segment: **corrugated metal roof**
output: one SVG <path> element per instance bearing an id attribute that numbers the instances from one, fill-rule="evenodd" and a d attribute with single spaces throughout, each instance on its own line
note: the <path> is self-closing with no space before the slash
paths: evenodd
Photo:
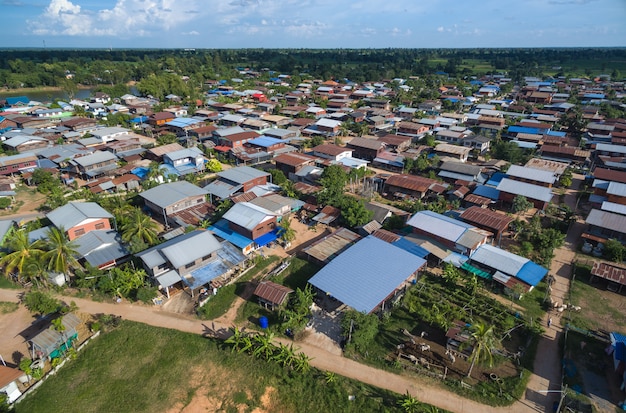
<path id="1" fill-rule="evenodd" d="M 345 228 L 340 228 L 340 229 L 303 249 L 303 253 L 304 253 L 320 262 L 324 263 L 328 262 L 348 247 L 360 239 L 361 239 L 361 236 Z"/>
<path id="2" fill-rule="evenodd" d="M 485 227 L 499 232 L 505 230 L 513 220 L 513 218 L 508 216 L 485 208 L 481 208 L 476 206 L 472 206 L 461 213 L 460 218 L 476 225 Z"/>
<path id="3" fill-rule="evenodd" d="M 212 226 L 207 229 L 209 230 L 219 237 L 235 245 L 243 250 L 244 249 L 252 244 L 254 241 L 242 235 L 235 232 L 229 228 L 227 220 L 221 219 Z"/>
<path id="4" fill-rule="evenodd" d="M 287 298 L 289 293 L 293 292 L 293 290 L 289 288 L 279 284 L 269 281 L 261 281 L 257 286 L 254 291 L 254 295 L 255 295 L 265 301 L 277 305 L 281 305 Z"/>
<path id="5" fill-rule="evenodd" d="M 442 165 L 438 168 L 443 171 L 447 171 L 465 175 L 470 175 L 474 177 L 478 176 L 482 172 L 482 167 L 468 164 L 460 162 L 450 161 L 446 161 L 441 164 Z"/>
<path id="6" fill-rule="evenodd" d="M 209 192 L 205 189 L 201 188 L 186 181 L 178 181 L 159 185 L 139 194 L 141 197 L 162 208 L 165 208 L 192 196 L 207 195 Z"/>
<path id="7" fill-rule="evenodd" d="M 511 165 L 507 172 L 506 171 L 507 176 L 517 177 L 534 181 L 539 182 L 553 184 L 556 180 L 553 172 L 547 171 L 534 168 L 518 166 L 519 165 Z"/>
<path id="8" fill-rule="evenodd" d="M 587 218 L 586 223 L 588 224 L 622 233 L 626 233 L 626 216 L 610 212 L 592 209 Z"/>
<path id="9" fill-rule="evenodd" d="M 626 205 L 619 204 L 611 202 L 606 201 L 602 201 L 601 209 L 605 211 L 614 212 L 622 215 L 626 215 Z M 590 202 L 592 202 L 591 197 L 590 198 Z"/>
<path id="10" fill-rule="evenodd" d="M 68 230 L 73 227 L 88 219 L 105 218 L 110 219 L 114 217 L 98 204 L 93 202 L 71 202 L 50 212 L 46 216 L 54 225 L 55 227 L 60 228 L 62 227 Z"/>
<path id="11" fill-rule="evenodd" d="M 612 195 L 622 196 L 622 197 L 626 196 L 626 184 L 617 182 L 610 182 L 607 188 L 607 194 Z"/>
<path id="12" fill-rule="evenodd" d="M 276 214 L 266 209 L 247 202 L 241 202 L 232 206 L 223 216 L 223 218 L 233 223 L 249 230 L 253 229 L 262 222 L 263 222 Z"/>
<path id="13" fill-rule="evenodd" d="M 239 184 L 243 184 L 253 179 L 265 176 L 266 177 L 270 176 L 270 174 L 264 171 L 254 168 L 247 166 L 240 166 L 238 167 L 232 168 L 216 173 L 219 177 L 233 182 Z"/>
<path id="14" fill-rule="evenodd" d="M 471 260 L 486 266 L 502 272 L 511 276 L 516 276 L 525 264 L 531 260 L 517 255 L 493 246 L 486 244 L 479 247 L 471 256 Z"/>
<path id="15" fill-rule="evenodd" d="M 420 211 L 408 220 L 407 224 L 418 229 L 450 241 L 455 242 L 460 238 L 467 229 L 472 228 L 472 226 L 468 224 L 431 211 Z"/>
<path id="16" fill-rule="evenodd" d="M 90 264 L 95 267 L 117 260 L 128 255 L 129 253 L 124 246 L 118 233 L 113 230 L 93 230 L 75 240 L 77 246 L 76 251 Z"/>
<path id="17" fill-rule="evenodd" d="M 545 276 L 549 270 L 537 264 L 532 261 L 528 261 L 516 275 L 516 279 L 517 278 L 528 284 L 532 286 L 536 286 Z"/>
<path id="18" fill-rule="evenodd" d="M 358 311 L 369 313 L 373 310 L 390 294 L 424 265 L 426 261 L 404 250 L 394 246 L 373 236 L 369 236 L 355 244 L 328 264 L 309 280 L 311 284 L 342 302 Z"/>
<path id="19" fill-rule="evenodd" d="M 529 199 L 538 200 L 545 202 L 550 202 L 553 197 L 552 189 L 524 182 L 516 181 L 505 177 L 498 185 L 497 189 L 502 192 L 506 192 L 511 194 L 524 196 Z"/>
<path id="20" fill-rule="evenodd" d="M 157 281 L 162 287 L 166 288 L 171 286 L 180 281 L 181 281 L 181 278 L 179 274 L 176 270 L 171 270 L 166 272 L 155 277 Z"/>
<path id="21" fill-rule="evenodd" d="M 161 254 L 164 255 L 174 268 L 180 268 L 188 264 L 217 251 L 221 247 L 219 242 L 210 231 L 194 231 L 192 236 L 161 249 Z"/>

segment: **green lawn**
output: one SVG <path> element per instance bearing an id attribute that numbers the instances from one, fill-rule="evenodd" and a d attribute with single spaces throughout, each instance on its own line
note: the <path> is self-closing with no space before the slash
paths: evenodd
<path id="1" fill-rule="evenodd" d="M 182 408 L 198 395 L 204 395 L 215 404 L 218 412 L 250 412 L 259 407 L 265 412 L 401 412 L 397 404 L 399 395 L 338 376 L 329 382 L 322 372 L 312 369 L 307 373 L 300 373 L 243 354 L 233 353 L 219 341 L 173 330 L 163 329 L 123 320 L 120 327 L 94 340 L 78 356 L 63 367 L 58 374 L 50 378 L 34 393 L 15 406 L 15 413 L 122 412 L 164 412 L 176 405 Z M 272 389 L 269 406 L 262 403 L 262 396 L 268 393 L 268 389 Z M 348 395 L 355 395 L 354 400 L 350 401 Z"/>

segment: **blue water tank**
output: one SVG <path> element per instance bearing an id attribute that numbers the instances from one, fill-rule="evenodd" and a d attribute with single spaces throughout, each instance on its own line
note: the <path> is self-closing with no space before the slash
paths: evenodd
<path id="1" fill-rule="evenodd" d="M 261 316 L 259 319 L 259 324 L 262 329 L 264 329 L 268 328 L 269 322 L 267 317 L 265 316 Z"/>

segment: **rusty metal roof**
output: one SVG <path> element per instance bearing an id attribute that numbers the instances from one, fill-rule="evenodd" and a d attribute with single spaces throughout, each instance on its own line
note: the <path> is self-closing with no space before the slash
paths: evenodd
<path id="1" fill-rule="evenodd" d="M 253 294 L 265 301 L 275 305 L 282 305 L 286 299 L 289 293 L 293 292 L 293 290 L 289 288 L 279 284 L 269 281 L 263 281 L 258 284 Z"/>

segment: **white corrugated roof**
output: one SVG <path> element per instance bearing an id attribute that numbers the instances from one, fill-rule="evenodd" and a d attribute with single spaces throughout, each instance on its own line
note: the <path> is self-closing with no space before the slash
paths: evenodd
<path id="1" fill-rule="evenodd" d="M 479 247 L 470 257 L 472 261 L 476 262 L 507 274 L 513 276 L 517 275 L 522 268 L 530 259 L 525 258 L 493 246 L 486 244 Z"/>
<path id="2" fill-rule="evenodd" d="M 516 165 L 511 165 L 506 174 L 509 176 L 522 178 L 532 180 L 538 182 L 553 184 L 556 179 L 552 172 L 533 168 L 520 166 Z"/>
<path id="3" fill-rule="evenodd" d="M 510 193 L 516 195 L 521 195 L 534 200 L 539 200 L 545 202 L 551 202 L 553 195 L 551 188 L 513 180 L 507 178 L 503 178 L 496 189 L 502 192 Z"/>

